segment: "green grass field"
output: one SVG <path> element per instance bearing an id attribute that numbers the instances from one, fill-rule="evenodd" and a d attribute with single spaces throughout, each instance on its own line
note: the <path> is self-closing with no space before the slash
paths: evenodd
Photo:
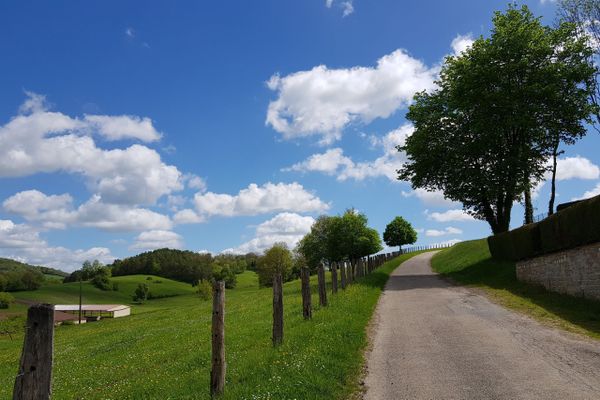
<path id="1" fill-rule="evenodd" d="M 363 362 L 363 351 L 367 342 L 366 328 L 383 287 L 392 269 L 418 252 L 396 258 L 342 292 L 330 297 L 330 307 L 315 310 L 311 321 L 302 320 L 300 288 L 299 280 L 284 284 L 285 334 L 283 345 L 274 349 L 271 344 L 272 294 L 269 288 L 258 289 L 256 275 L 250 271 L 238 276 L 238 288 L 226 291 L 226 346 L 227 376 L 224 399 L 343 399 L 360 390 L 359 379 Z M 112 320 L 108 319 L 79 326 L 61 326 L 56 329 L 53 397 L 59 399 L 209 399 L 211 301 L 201 301 L 188 287 L 189 293 L 174 297 L 152 300 L 141 306 L 134 306 L 133 316 Z M 9 398 L 18 364 L 22 341 L 22 335 L 11 340 L 5 336 L 0 338 L 0 398 Z M 35 296 L 49 296 L 64 303 L 76 296 L 78 288 L 77 284 L 68 288 L 48 287 L 36 292 Z M 96 293 L 92 287 L 85 291 L 96 301 L 127 302 L 126 280 L 139 277 L 120 277 L 117 298 L 106 299 L 110 292 Z M 318 304 L 315 284 L 313 276 L 313 304 Z"/>
<path id="2" fill-rule="evenodd" d="M 486 239 L 472 241 L 462 242 L 435 255 L 432 260 L 432 266 L 434 270 L 449 277 L 459 283 L 479 288 L 485 291 L 491 299 L 506 307 L 526 314 L 544 323 L 570 331 L 586 335 L 600 340 L 600 302 L 577 298 L 550 292 L 541 287 L 522 283 L 516 279 L 515 264 L 511 262 L 502 262 L 491 258 Z"/>

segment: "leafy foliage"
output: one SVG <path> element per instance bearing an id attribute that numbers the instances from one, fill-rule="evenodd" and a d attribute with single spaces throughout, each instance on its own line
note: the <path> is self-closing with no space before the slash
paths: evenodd
<path id="1" fill-rule="evenodd" d="M 34 290 L 39 288 L 45 282 L 44 273 L 60 274 L 64 274 L 64 272 L 50 268 L 34 266 L 9 259 L 4 258 L 0 258 L 0 291 L 11 291 Z"/>
<path id="2" fill-rule="evenodd" d="M 141 303 L 147 300 L 149 296 L 150 293 L 148 285 L 144 283 L 139 283 L 135 291 L 133 296 L 133 300 Z"/>
<path id="3" fill-rule="evenodd" d="M 212 294 L 212 286 L 210 282 L 206 280 L 203 281 L 198 283 L 197 288 L 197 292 L 199 296 L 202 300 L 208 300 L 211 298 Z"/>
<path id="4" fill-rule="evenodd" d="M 0 309 L 5 309 L 9 308 L 11 304 L 15 301 L 14 297 L 10 294 L 5 292 L 0 292 Z"/>
<path id="5" fill-rule="evenodd" d="M 591 50 L 586 40 L 577 36 L 576 28 L 570 24 L 562 24 L 556 29 L 543 26 L 525 5 L 519 9 L 511 5 L 505 13 L 496 13 L 493 19 L 494 26 L 490 39 L 479 38 L 461 55 L 447 57 L 438 82 L 438 89 L 431 93 L 418 93 L 406 117 L 415 125 L 415 131 L 400 149 L 406 152 L 409 160 L 399 171 L 399 179 L 410 181 L 413 186 L 430 190 L 441 190 L 447 198 L 462 202 L 465 210 L 478 219 L 486 220 L 495 234 L 508 230 L 512 205 L 531 189 L 532 184 L 541 179 L 547 168 L 547 158 L 551 156 L 558 132 L 567 132 L 572 138 L 586 134 L 582 121 L 590 121 L 590 115 L 596 108 L 587 101 L 595 86 L 594 75 L 596 69 L 590 60 Z"/>
<path id="6" fill-rule="evenodd" d="M 384 241 L 389 247 L 396 246 L 402 247 L 402 245 L 415 243 L 417 239 L 417 232 L 413 229 L 412 225 L 401 216 L 397 216 L 387 225 L 383 235 Z"/>
<path id="7" fill-rule="evenodd" d="M 277 273 L 281 273 L 284 281 L 288 280 L 290 271 L 293 263 L 292 254 L 285 243 L 277 243 L 265 252 L 264 256 L 260 257 L 258 261 L 257 268 L 260 286 L 272 286 L 273 276 Z"/>

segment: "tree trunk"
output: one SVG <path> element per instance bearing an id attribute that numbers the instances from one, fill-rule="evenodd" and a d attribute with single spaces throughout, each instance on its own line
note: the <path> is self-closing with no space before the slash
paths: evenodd
<path id="1" fill-rule="evenodd" d="M 303 308 L 303 317 L 307 320 L 312 318 L 312 306 L 310 284 L 310 271 L 308 267 L 302 267 L 301 270 L 302 300 Z"/>
<path id="2" fill-rule="evenodd" d="M 533 208 L 531 196 L 531 184 L 528 184 L 527 188 L 524 195 L 525 195 L 525 224 L 529 224 L 533 223 Z"/>
<path id="3" fill-rule="evenodd" d="M 555 194 L 556 188 L 556 181 L 557 163 L 558 149 L 558 145 L 553 146 L 553 163 L 552 168 L 551 189 L 551 193 L 548 210 L 548 215 L 553 215 L 554 211 Z"/>
<path id="4" fill-rule="evenodd" d="M 322 262 L 319 266 L 318 271 L 318 284 L 319 298 L 319 302 L 320 306 L 324 307 L 328 305 L 327 300 L 326 284 L 325 277 L 325 272 L 323 263 Z"/>
<path id="5" fill-rule="evenodd" d="M 280 345 L 283 341 L 284 331 L 283 308 L 282 276 L 281 273 L 276 273 L 273 277 L 273 323 L 272 340 L 274 346 Z"/>

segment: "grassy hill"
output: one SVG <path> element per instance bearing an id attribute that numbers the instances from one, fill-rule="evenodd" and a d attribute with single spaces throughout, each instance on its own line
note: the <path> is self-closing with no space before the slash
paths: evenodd
<path id="1" fill-rule="evenodd" d="M 303 321 L 299 280 L 284 284 L 285 337 L 283 345 L 273 349 L 271 342 L 272 306 L 272 292 L 270 288 L 258 289 L 256 273 L 247 271 L 238 277 L 238 288 L 226 291 L 226 346 L 227 378 L 224 399 L 345 399 L 360 389 L 358 381 L 362 370 L 363 350 L 366 345 L 366 328 L 389 273 L 404 260 L 419 253 L 400 256 L 335 296 L 330 295 L 330 306 L 322 309 L 316 308 L 311 321 Z M 76 326 L 60 326 L 55 331 L 55 365 L 53 383 L 53 393 L 55 398 L 118 399 L 209 399 L 211 301 L 203 301 L 191 292 L 175 297 L 152 300 L 141 306 L 133 306 L 134 316 Z M 22 344 L 22 335 L 12 340 L 0 336 L 0 398 L 9 398 Z M 313 276 L 313 304 L 318 304 L 315 281 Z M 129 290 L 114 294 L 122 300 Z M 67 294 L 72 297 L 75 287 Z"/>
<path id="2" fill-rule="evenodd" d="M 29 269 L 37 271 L 41 273 L 50 277 L 59 277 L 62 279 L 69 274 L 65 272 L 57 269 L 47 267 L 37 266 L 32 265 L 20 262 L 15 260 L 4 258 L 0 258 L 0 273 L 5 272 L 19 271 L 23 271 Z"/>
<path id="3" fill-rule="evenodd" d="M 132 295 L 139 283 L 143 283 L 147 284 L 153 296 L 162 297 L 169 297 L 186 294 L 190 294 L 194 293 L 194 288 L 189 284 L 151 275 L 131 275 L 111 278 L 111 282 L 118 283 L 118 291 L 104 291 L 95 287 L 89 282 L 82 282 L 82 297 L 84 302 L 89 303 L 132 304 Z M 24 291 L 12 293 L 16 299 L 50 303 L 55 304 L 73 304 L 78 303 L 79 295 L 79 282 L 68 283 L 52 284 L 44 286 L 37 290 L 31 291 Z"/>
<path id="4" fill-rule="evenodd" d="M 600 339 L 600 302 L 593 301 L 559 294 L 547 291 L 542 286 L 535 286 L 519 282 L 516 278 L 515 266 L 514 262 L 499 261 L 491 257 L 486 239 L 462 242 L 435 255 L 432 260 L 432 266 L 434 270 L 460 283 L 481 289 L 493 300 L 506 307 L 528 315 L 542 322 L 574 332 Z"/>

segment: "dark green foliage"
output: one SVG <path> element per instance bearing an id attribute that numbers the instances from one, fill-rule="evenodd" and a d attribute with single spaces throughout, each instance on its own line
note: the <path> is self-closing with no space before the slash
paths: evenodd
<path id="1" fill-rule="evenodd" d="M 110 280 L 111 272 L 108 267 L 101 267 L 96 273 L 93 277 L 90 282 L 96 287 L 102 290 L 106 291 L 110 290 L 114 290 Z"/>
<path id="2" fill-rule="evenodd" d="M 381 240 L 377 231 L 367 226 L 368 221 L 366 216 L 353 209 L 348 209 L 344 214 L 336 216 L 320 216 L 311 228 L 311 232 L 304 236 L 298 245 L 297 252 L 301 255 L 311 271 L 315 271 L 320 262 L 335 262 L 345 260 L 355 260 L 361 257 L 376 253 L 382 249 Z"/>
<path id="3" fill-rule="evenodd" d="M 234 289 L 237 283 L 237 278 L 236 274 L 233 269 L 227 266 L 217 266 L 213 269 L 213 279 L 217 281 L 221 281 L 221 280 L 225 282 L 225 287 L 228 289 Z"/>
<path id="4" fill-rule="evenodd" d="M 600 195 L 596 197 L 580 202 L 560 211 L 544 220 L 535 224 L 530 224 L 509 232 L 489 237 L 488 240 L 490 251 L 494 258 L 514 261 L 576 247 L 600 241 Z"/>
<path id="5" fill-rule="evenodd" d="M 45 280 L 42 270 L 59 272 L 62 273 L 62 271 L 55 270 L 43 267 L 39 267 L 26 264 L 10 259 L 0 258 L 0 291 L 11 291 L 34 290 L 39 288 Z"/>
<path id="6" fill-rule="evenodd" d="M 211 298 L 212 294 L 212 286 L 210 282 L 206 280 L 203 281 L 198 283 L 197 288 L 197 292 L 199 296 L 202 300 L 208 300 Z"/>
<path id="7" fill-rule="evenodd" d="M 148 285 L 144 283 L 139 283 L 135 291 L 133 296 L 133 300 L 141 303 L 148 299 L 149 295 L 150 294 Z"/>
<path id="8" fill-rule="evenodd" d="M 387 225 L 383 235 L 384 241 L 388 246 L 393 247 L 397 246 L 401 247 L 402 245 L 415 243 L 417 239 L 417 232 L 413 229 L 412 225 L 400 216 L 397 216 Z"/>
<path id="9" fill-rule="evenodd" d="M 0 309 L 5 309 L 9 308 L 11 304 L 15 301 L 14 297 L 10 294 L 5 292 L 0 292 Z"/>
<path id="10" fill-rule="evenodd" d="M 590 58 L 592 50 L 571 24 L 562 24 L 555 29 L 545 26 L 524 6 L 510 5 L 505 13 L 496 13 L 493 19 L 493 28 L 489 38 L 478 37 L 471 47 L 460 55 L 447 57 L 435 91 L 417 93 L 406 117 L 414 124 L 415 131 L 400 149 L 406 152 L 408 160 L 399 172 L 399 179 L 410 181 L 414 187 L 442 191 L 447 198 L 462 202 L 464 209 L 474 217 L 488 222 L 494 234 L 509 230 L 512 205 L 522 197 L 547 171 L 547 159 L 553 155 L 557 141 L 574 140 L 586 134 L 586 127 L 582 122 L 589 122 L 596 107 L 587 101 L 594 89 L 596 68 Z"/>
<path id="11" fill-rule="evenodd" d="M 198 253 L 190 251 L 184 251 L 165 248 L 143 253 L 136 256 L 127 258 L 123 260 L 116 260 L 112 265 L 112 276 L 118 276 L 140 274 L 151 274 L 185 282 L 192 284 L 200 280 L 208 279 L 212 279 L 212 270 L 211 266 L 213 259 L 211 255 L 207 253 Z"/>
<path id="12" fill-rule="evenodd" d="M 292 252 L 287 247 L 286 243 L 277 243 L 265 252 L 264 256 L 260 257 L 257 264 L 257 270 L 259 281 L 259 286 L 272 286 L 273 277 L 275 273 L 281 273 L 284 281 L 289 280 L 289 276 L 293 263 Z"/>

